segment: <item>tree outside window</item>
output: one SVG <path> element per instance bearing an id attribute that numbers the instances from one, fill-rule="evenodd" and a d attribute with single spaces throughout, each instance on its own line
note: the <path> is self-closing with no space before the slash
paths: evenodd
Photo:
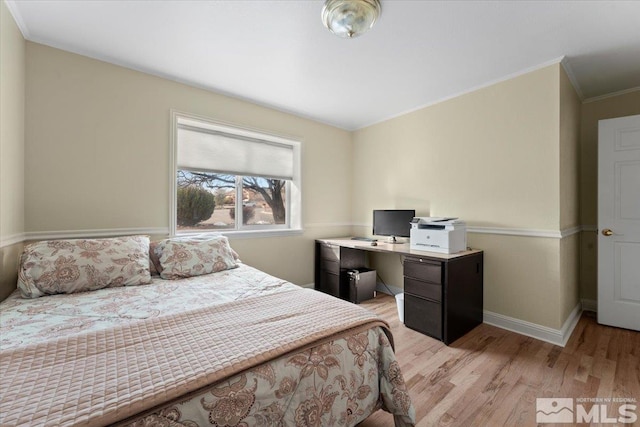
<path id="1" fill-rule="evenodd" d="M 286 180 L 258 177 L 250 177 L 208 172 L 198 172 L 179 169 L 177 178 L 178 198 L 178 218 L 177 223 L 179 231 L 230 229 L 241 228 L 236 225 L 242 221 L 242 226 L 264 226 L 286 224 Z M 204 199 L 212 201 L 214 208 L 206 218 L 202 217 L 201 211 L 206 212 Z M 241 218 L 236 218 L 237 197 L 242 194 L 242 213 Z M 193 199 L 186 201 L 182 195 L 189 195 Z M 194 222 L 197 217 L 198 221 Z"/>

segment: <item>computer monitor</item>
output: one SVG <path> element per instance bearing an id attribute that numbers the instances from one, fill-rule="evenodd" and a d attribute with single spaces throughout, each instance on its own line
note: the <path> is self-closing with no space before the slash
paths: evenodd
<path id="1" fill-rule="evenodd" d="M 415 215 L 415 210 L 373 210 L 373 235 L 384 236 L 389 236 L 388 243 L 397 243 L 396 237 L 410 237 L 410 224 Z"/>

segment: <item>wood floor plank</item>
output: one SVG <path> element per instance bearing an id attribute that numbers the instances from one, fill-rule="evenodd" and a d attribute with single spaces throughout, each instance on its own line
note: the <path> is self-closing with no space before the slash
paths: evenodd
<path id="1" fill-rule="evenodd" d="M 583 313 L 570 339 L 564 348 L 488 325 L 482 324 L 449 346 L 406 327 L 398 320 L 395 299 L 380 293 L 376 298 L 360 304 L 377 313 L 390 323 L 394 338 L 397 358 L 403 370 L 404 377 L 416 411 L 417 426 L 461 426 L 536 426 L 536 398 L 633 398 L 640 402 L 640 332 L 619 329 L 597 324 L 594 313 Z M 383 411 L 378 411 L 362 423 L 360 427 L 393 426 L 393 417 Z M 617 414 L 619 403 L 607 405 L 608 414 Z M 640 416 L 640 404 L 636 413 Z"/>
<path id="2" fill-rule="evenodd" d="M 466 420 L 460 419 L 459 425 L 466 425 L 482 427 L 491 426 L 505 425 L 506 421 L 511 415 L 514 408 L 503 403 L 505 399 L 512 400 L 519 400 L 528 389 L 527 385 L 520 383 L 513 385 L 507 385 L 501 389 L 493 398 L 488 400 L 486 407 L 484 407 L 477 413 L 472 415 Z"/>

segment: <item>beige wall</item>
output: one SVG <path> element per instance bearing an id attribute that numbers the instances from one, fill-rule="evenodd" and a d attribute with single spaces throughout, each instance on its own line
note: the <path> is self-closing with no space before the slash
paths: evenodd
<path id="1" fill-rule="evenodd" d="M 21 243 L 13 244 L 11 242 L 20 241 L 25 230 L 24 223 L 24 144 L 25 84 L 25 42 L 4 1 L 0 1 L 0 300 L 4 298 L 7 292 L 15 288 L 17 260 L 22 247 Z"/>
<path id="2" fill-rule="evenodd" d="M 298 284 L 313 282 L 313 238 L 347 234 L 351 216 L 351 137 L 349 132 L 243 101 L 34 43 L 27 42 L 26 185 L 26 231 L 44 233 L 67 230 L 86 230 L 124 228 L 167 228 L 169 224 L 169 156 L 170 108 L 219 120 L 302 139 L 303 224 L 305 231 L 304 236 L 255 239 L 236 239 L 231 242 L 245 262 Z"/>
<path id="3" fill-rule="evenodd" d="M 579 226 L 577 188 L 579 103 L 560 64 L 556 64 L 354 132 L 353 202 L 354 233 L 364 235 L 371 233 L 371 210 L 386 208 L 415 208 L 418 215 L 461 216 L 471 227 L 553 231 L 558 233 L 563 225 Z M 557 329 L 561 327 L 567 316 L 564 305 L 577 305 L 577 251 L 565 250 L 567 260 L 562 260 L 561 239 L 477 233 L 468 234 L 469 246 L 485 250 L 485 310 Z M 386 282 L 402 288 L 402 271 L 397 261 L 372 257 L 372 265 L 384 271 Z M 566 262 L 565 271 L 561 273 L 561 262 Z"/>
<path id="4" fill-rule="evenodd" d="M 560 328 L 565 320 L 561 314 L 561 284 L 559 251 L 560 241 L 557 239 L 470 233 L 468 237 L 469 246 L 484 250 L 484 310 L 556 329 Z"/>
<path id="5" fill-rule="evenodd" d="M 580 177 L 580 188 L 581 206 L 580 213 L 583 225 L 590 229 L 582 233 L 580 249 L 581 258 L 580 269 L 581 298 L 594 301 L 597 299 L 597 236 L 594 230 L 597 226 L 597 209 L 598 133 L 598 120 L 640 114 L 640 89 L 629 93 L 610 97 L 599 100 L 583 103 L 581 112 Z"/>
<path id="6" fill-rule="evenodd" d="M 571 312 L 580 302 L 580 251 L 580 233 L 579 233 L 560 239 L 560 301 L 561 319 L 567 319 Z"/>
<path id="7" fill-rule="evenodd" d="M 580 147 L 580 124 L 581 102 L 564 69 L 560 66 L 560 187 L 560 230 L 581 225 L 580 218 L 579 184 L 580 176 L 579 169 L 580 163 L 579 159 Z"/>
<path id="8" fill-rule="evenodd" d="M 436 216 L 459 215 L 473 225 L 557 230 L 559 226 L 558 147 L 558 64 L 354 132 L 353 201 L 355 223 L 371 224 L 371 210 L 389 208 L 415 208 L 419 214 Z"/>
<path id="9" fill-rule="evenodd" d="M 560 231 L 580 227 L 580 180 L 580 159 L 579 155 L 580 147 L 580 124 L 581 102 L 564 69 L 560 67 L 560 175 Z M 579 286 L 580 242 L 580 233 L 575 233 L 561 239 L 560 244 L 560 301 L 561 319 L 566 319 L 572 311 L 580 302 Z"/>
<path id="10" fill-rule="evenodd" d="M 4 239 L 10 236 L 23 233 L 24 229 L 24 124 L 25 98 L 25 42 L 10 13 L 4 1 L 0 1 L 1 32 L 0 37 L 0 121 L 2 125 L 0 131 L 0 236 Z"/>

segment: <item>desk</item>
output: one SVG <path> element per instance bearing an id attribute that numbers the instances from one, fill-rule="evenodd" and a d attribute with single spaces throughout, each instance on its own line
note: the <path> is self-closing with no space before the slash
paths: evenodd
<path id="1" fill-rule="evenodd" d="M 453 254 L 449 254 L 412 250 L 408 243 L 400 244 L 390 244 L 379 241 L 377 246 L 371 246 L 371 242 L 354 240 L 347 237 L 335 239 L 316 239 L 315 264 L 315 289 L 349 301 L 348 270 L 366 267 L 366 252 L 376 252 L 403 255 L 404 297 L 404 310 L 405 326 L 438 339 L 448 345 L 482 322 L 483 302 L 483 252 L 479 250 L 469 250 Z"/>

